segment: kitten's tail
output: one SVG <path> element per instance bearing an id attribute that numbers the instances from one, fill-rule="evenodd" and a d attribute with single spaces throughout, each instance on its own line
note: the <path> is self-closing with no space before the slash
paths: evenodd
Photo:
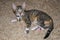
<path id="1" fill-rule="evenodd" d="M 53 21 L 52 21 L 50 26 L 49 29 L 48 29 L 46 34 L 44 38 L 45 39 L 48 37 L 54 28 L 53 25 Z"/>

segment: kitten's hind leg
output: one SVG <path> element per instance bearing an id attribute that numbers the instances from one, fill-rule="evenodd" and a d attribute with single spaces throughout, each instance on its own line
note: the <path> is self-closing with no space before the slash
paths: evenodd
<path id="1" fill-rule="evenodd" d="M 44 30 L 44 28 L 38 25 L 36 26 L 31 29 L 32 31 L 40 29 L 40 30 Z"/>

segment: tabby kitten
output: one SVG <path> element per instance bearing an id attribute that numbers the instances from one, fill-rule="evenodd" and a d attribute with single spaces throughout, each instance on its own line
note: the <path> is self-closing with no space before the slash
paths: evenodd
<path id="1" fill-rule="evenodd" d="M 29 10 L 25 10 L 26 5 L 25 2 L 20 6 L 16 6 L 13 2 L 12 7 L 13 11 L 16 16 L 18 22 L 19 21 L 24 20 L 27 26 L 26 29 L 26 33 L 29 33 L 29 29 L 31 26 L 32 22 L 36 20 L 37 22 L 35 23 L 39 26 L 38 29 L 39 27 L 44 29 L 48 28 L 47 32 L 44 38 L 45 39 L 49 36 L 52 31 L 54 27 L 53 26 L 53 21 L 51 17 L 49 15 L 42 11 L 34 9 Z M 34 31 L 36 29 L 35 27 Z M 32 28 L 32 30 L 33 30 L 33 29 Z"/>

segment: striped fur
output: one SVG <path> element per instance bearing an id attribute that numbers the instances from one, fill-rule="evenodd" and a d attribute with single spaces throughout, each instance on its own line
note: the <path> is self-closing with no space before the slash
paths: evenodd
<path id="1" fill-rule="evenodd" d="M 17 17 L 19 17 L 17 19 L 18 21 L 22 19 L 23 20 L 24 20 L 27 26 L 26 31 L 26 33 L 29 33 L 29 29 L 32 23 L 36 18 L 37 21 L 37 25 L 38 25 L 43 28 L 45 29 L 48 28 L 47 32 L 44 38 L 45 39 L 49 36 L 53 29 L 53 21 L 51 17 L 49 15 L 42 11 L 34 9 L 29 10 L 25 10 L 25 3 L 23 3 L 22 6 L 17 6 L 13 4 L 13 11 L 16 16 Z M 28 29 L 28 30 L 27 31 L 27 29 Z"/>

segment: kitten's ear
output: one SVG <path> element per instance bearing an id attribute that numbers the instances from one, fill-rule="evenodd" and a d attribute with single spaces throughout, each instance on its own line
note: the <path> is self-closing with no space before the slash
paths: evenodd
<path id="1" fill-rule="evenodd" d="M 13 2 L 12 4 L 12 9 L 15 11 L 17 7 L 16 6 Z"/>
<path id="2" fill-rule="evenodd" d="M 26 5 L 25 1 L 22 5 L 22 8 L 25 9 Z"/>

